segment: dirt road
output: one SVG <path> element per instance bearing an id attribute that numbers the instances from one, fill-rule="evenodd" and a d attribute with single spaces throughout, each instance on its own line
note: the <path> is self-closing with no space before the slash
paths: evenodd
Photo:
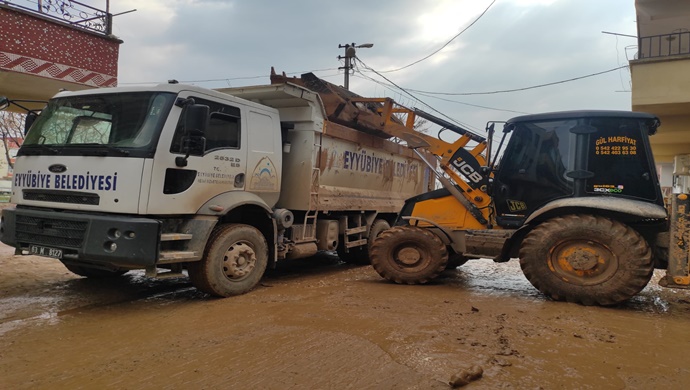
<path id="1" fill-rule="evenodd" d="M 485 371 L 482 378 L 467 385 L 467 389 L 686 389 L 690 374 L 686 350 L 690 342 L 690 292 L 657 288 L 655 281 L 627 305 L 617 308 L 585 307 L 546 300 L 524 279 L 517 264 L 495 265 L 487 260 L 474 261 L 444 275 L 436 284 L 425 286 L 399 286 L 384 282 L 370 267 L 349 267 L 328 256 L 285 264 L 266 278 L 260 287 L 247 295 L 226 299 L 214 299 L 197 292 L 185 279 L 151 281 L 134 272 L 110 281 L 87 280 L 67 272 L 58 261 L 34 257 L 13 257 L 11 249 L 3 245 L 0 252 L 0 389 L 92 389 L 97 388 L 142 389 L 186 388 L 193 389 L 419 389 L 448 388 L 449 377 L 464 367 L 478 364 Z"/>

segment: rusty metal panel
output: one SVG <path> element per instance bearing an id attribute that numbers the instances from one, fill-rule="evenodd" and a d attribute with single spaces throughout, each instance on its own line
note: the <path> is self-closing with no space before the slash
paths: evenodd
<path id="1" fill-rule="evenodd" d="M 676 194 L 672 199 L 672 206 L 670 218 L 671 223 L 668 266 L 666 274 L 660 283 L 666 287 L 685 288 L 690 288 L 690 272 L 688 259 L 690 248 L 690 196 L 687 194 Z"/>

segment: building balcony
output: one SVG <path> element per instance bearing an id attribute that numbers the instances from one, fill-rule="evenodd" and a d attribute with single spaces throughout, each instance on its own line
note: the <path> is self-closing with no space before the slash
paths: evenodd
<path id="1" fill-rule="evenodd" d="M 108 11 L 109 1 L 104 0 L 105 9 L 101 10 L 75 1 L 47 0 L 0 0 L 0 94 L 12 99 L 29 100 L 47 100 L 61 89 L 74 90 L 113 86 L 117 85 L 117 65 L 121 40 L 111 34 L 112 16 Z M 40 104 L 33 108 L 39 108 Z"/>

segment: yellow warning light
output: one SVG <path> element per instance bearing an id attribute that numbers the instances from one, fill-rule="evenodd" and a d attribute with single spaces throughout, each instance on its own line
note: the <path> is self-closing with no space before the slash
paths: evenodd
<path id="1" fill-rule="evenodd" d="M 679 200 L 686 200 L 688 197 L 688 195 L 686 194 L 679 194 L 678 197 Z"/>

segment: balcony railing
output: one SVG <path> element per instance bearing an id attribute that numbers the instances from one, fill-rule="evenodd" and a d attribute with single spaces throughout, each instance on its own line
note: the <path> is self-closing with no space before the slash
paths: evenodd
<path id="1" fill-rule="evenodd" d="M 690 31 L 682 31 L 668 34 L 645 37 L 639 37 L 639 59 L 649 58 L 666 57 L 690 54 Z"/>
<path id="2" fill-rule="evenodd" d="M 94 32 L 106 35 L 112 34 L 112 19 L 113 15 L 109 12 L 109 0 L 100 0 L 104 2 L 105 10 L 99 9 L 77 1 L 65 0 L 0 0 L 0 5 L 5 5 L 38 14 L 48 18 L 61 21 L 70 25 Z"/>

